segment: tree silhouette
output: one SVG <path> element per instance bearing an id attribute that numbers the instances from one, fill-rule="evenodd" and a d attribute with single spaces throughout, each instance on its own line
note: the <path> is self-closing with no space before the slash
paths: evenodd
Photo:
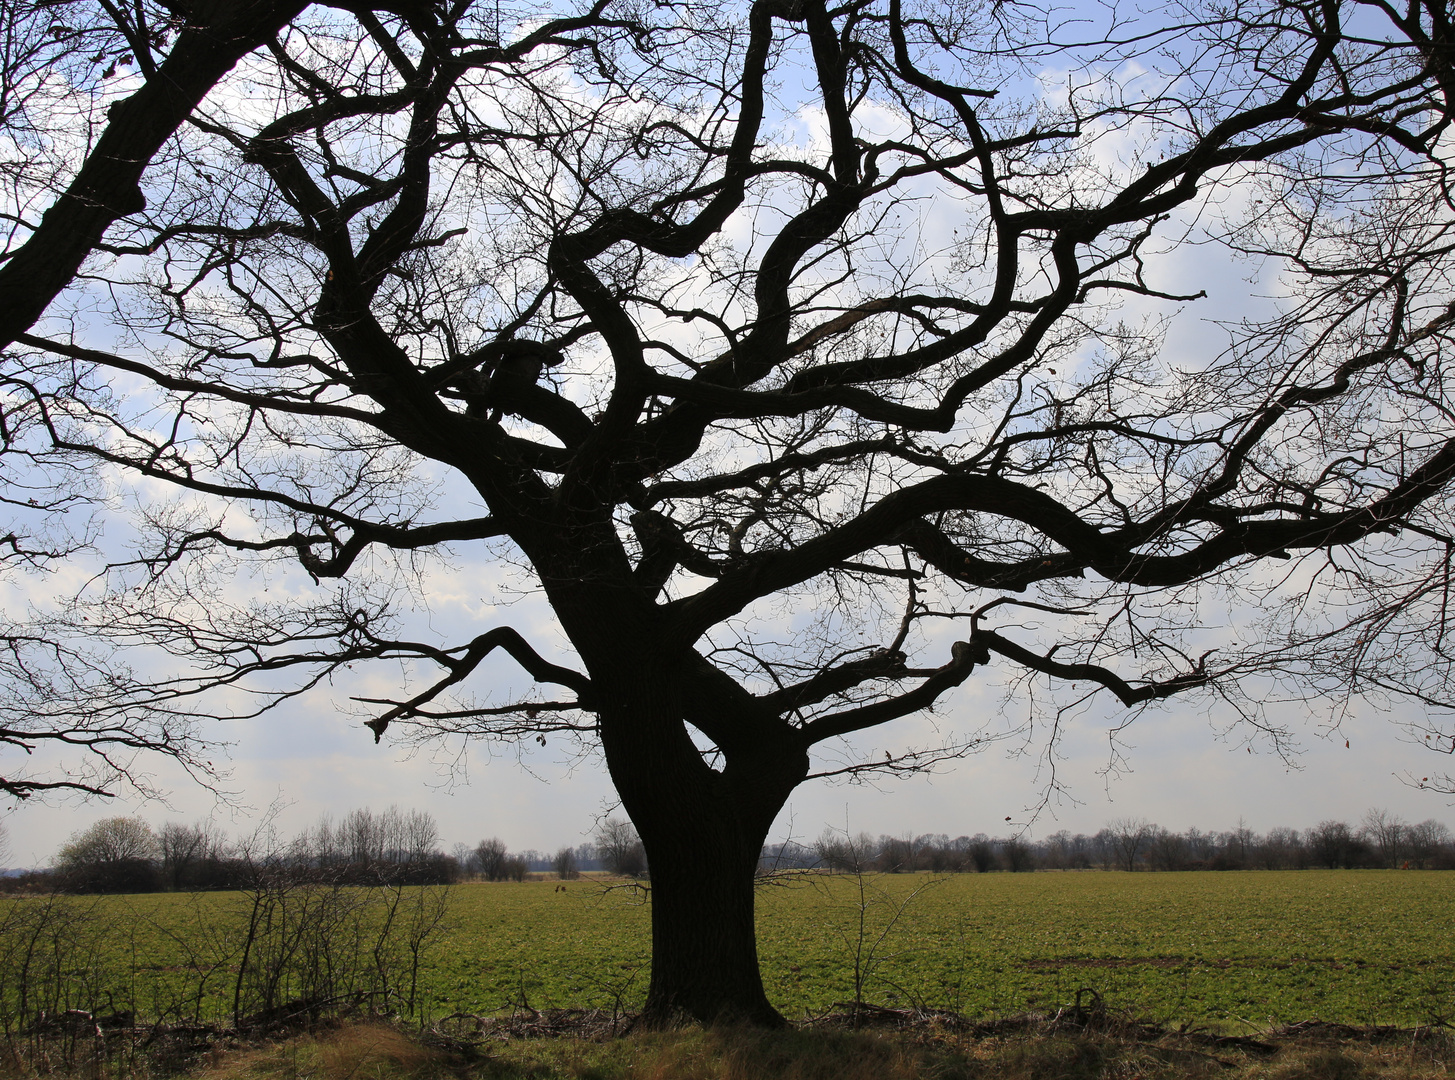
<path id="1" fill-rule="evenodd" d="M 0 266 L 6 462 L 15 503 L 14 564 L 64 557 L 91 539 L 57 515 L 103 498 L 131 524 L 108 535 L 106 573 L 36 628 L 12 627 L 13 679 L 48 709 L 8 711 L 1 739 L 168 752 L 205 772 L 195 716 L 250 716 L 331 684 L 368 706 L 373 734 L 523 739 L 562 733 L 599 748 L 651 862 L 654 957 L 647 1017 L 779 1019 L 762 991 L 753 936 L 753 875 L 766 832 L 792 790 L 810 776 L 911 772 L 984 746 L 978 727 L 906 746 L 886 724 L 924 713 L 978 673 L 1009 680 L 1050 747 L 1085 699 L 1106 694 L 1130 711 L 1178 693 L 1216 695 L 1277 742 L 1285 736 L 1280 700 L 1347 692 L 1402 695 L 1449 707 L 1450 490 L 1455 434 L 1442 354 L 1451 329 L 1448 12 L 1442 3 L 1256 2 L 1055 15 L 1017 4 L 762 0 L 745 5 L 601 3 L 549 10 L 414 2 L 329 8 L 258 4 L 15 7 L 18 36 L 76 69 L 61 83 L 16 60 L 10 85 L 41 88 L 4 115 L 17 141 L 38 149 L 13 169 L 10 248 Z M 550 605 L 569 650 L 553 651 L 510 624 L 484 625 L 463 642 L 411 635 L 390 603 L 394 589 L 430 587 L 433 550 L 482 552 L 519 568 Z M 1166 348 L 1164 317 L 1194 300 L 1234 256 L 1271 299 L 1219 298 L 1222 327 Z M 550 693 L 474 698 L 483 663 L 501 651 Z M 55 783 L 107 790 L 125 757 L 71 780 L 6 771 L 14 795 Z M 244 602 L 229 580 L 242 566 L 283 587 Z M 401 689 L 384 701 L 362 679 L 376 662 Z M 165 653 L 169 667 L 108 652 L 112 644 Z M 866 751 L 854 735 L 881 728 L 894 749 Z"/>

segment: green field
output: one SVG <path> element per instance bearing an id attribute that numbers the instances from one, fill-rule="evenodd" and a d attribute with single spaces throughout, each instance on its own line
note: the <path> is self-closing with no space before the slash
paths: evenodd
<path id="1" fill-rule="evenodd" d="M 1082 986 L 1098 991 L 1108 1005 L 1164 1022 L 1198 1021 L 1257 1027 L 1312 1018 L 1343 1022 L 1415 1024 L 1455 1014 L 1455 875 L 1428 871 L 990 874 L 931 879 L 924 875 L 804 878 L 760 891 L 760 955 L 769 997 L 792 1019 L 853 999 L 856 953 L 867 1001 L 890 1005 L 924 1004 L 981 1016 L 1050 1009 L 1071 1001 Z M 559 891 L 550 881 L 455 886 L 443 930 L 431 941 L 420 968 L 419 998 L 425 1015 L 493 1012 L 516 1005 L 633 1007 L 645 991 L 649 970 L 649 909 L 626 892 L 606 892 L 584 880 Z M 106 976 L 141 1013 L 199 987 L 212 1013 L 226 1015 L 229 979 L 224 968 L 203 985 L 180 942 L 205 921 L 214 936 L 241 912 L 242 898 L 232 894 L 162 895 L 79 901 L 96 905 L 89 925 L 106 927 Z"/>

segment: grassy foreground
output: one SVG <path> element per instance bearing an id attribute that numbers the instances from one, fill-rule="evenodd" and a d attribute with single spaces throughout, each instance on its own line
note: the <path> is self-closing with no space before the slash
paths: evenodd
<path id="1" fill-rule="evenodd" d="M 897 1008 L 940 1008 L 976 1018 L 1054 1011 L 1092 990 L 1111 1008 L 1171 1026 L 1190 1021 L 1232 1032 L 1261 1030 L 1312 1019 L 1350 1024 L 1438 1025 L 1455 1013 L 1455 874 L 1388 870 L 1225 873 L 1065 873 L 961 875 L 937 880 L 926 875 L 808 876 L 759 892 L 759 949 L 768 996 L 791 1021 L 822 1015 L 856 999 Z M 449 894 L 446 913 L 414 965 L 395 964 L 394 985 L 404 980 L 414 1017 L 426 1023 L 457 1012 L 489 1017 L 511 1009 L 595 1008 L 627 1013 L 639 1007 L 649 978 L 649 908 L 638 892 L 607 892 L 589 882 L 538 882 L 458 885 Z M 208 1024 L 229 1023 L 247 896 L 213 893 L 79 899 L 75 922 L 90 929 L 78 962 L 57 975 L 89 990 L 72 1008 L 110 1000 L 142 1020 L 186 1016 Z M 308 996 L 295 986 L 283 998 Z"/>
<path id="2" fill-rule="evenodd" d="M 1317 1027 L 1232 1043 L 1182 1034 L 1149 1034 L 1146 1030 L 1018 1028 L 991 1035 L 930 1029 L 886 1034 L 827 1029 L 758 1032 L 727 1029 L 638 1034 L 616 1039 L 515 1039 L 469 1043 L 410 1034 L 388 1026 L 359 1024 L 218 1053 L 185 1073 L 191 1080 L 608 1080 L 1056 1080 L 1412 1080 L 1432 1080 L 1455 1073 L 1455 1041 L 1447 1034 L 1424 1032 L 1356 1032 Z"/>
<path id="3" fill-rule="evenodd" d="M 891 1006 L 944 1008 L 972 1016 L 999 1016 L 1064 1006 L 1084 987 L 1096 989 L 1111 1006 L 1164 1023 L 1211 1022 L 1245 1031 L 1306 1020 L 1417 1025 L 1455 1014 L 1455 874 L 1382 871 L 1232 872 L 1228 873 L 1073 873 L 959 875 L 937 880 L 926 875 L 815 876 L 761 890 L 758 903 L 759 953 L 769 998 L 790 1020 L 825 1013 L 854 998 L 856 968 L 864 1000 Z M 437 1017 L 457 1010 L 487 1014 L 512 1005 L 617 1007 L 637 1004 L 649 977 L 649 909 L 628 894 L 604 894 L 584 883 L 558 893 L 553 882 L 466 886 L 457 889 L 446 934 L 429 962 L 426 984 Z"/>

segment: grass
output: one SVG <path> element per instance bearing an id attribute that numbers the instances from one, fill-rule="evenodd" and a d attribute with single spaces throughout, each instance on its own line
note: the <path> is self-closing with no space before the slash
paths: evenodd
<path id="1" fill-rule="evenodd" d="M 762 889 L 759 900 L 759 953 L 769 997 L 791 1018 L 821 1013 L 853 998 L 853 963 L 861 903 L 868 937 L 875 940 L 910 893 L 920 888 L 871 958 L 866 998 L 893 1006 L 930 1005 L 978 1017 L 1054 1009 L 1090 986 L 1115 1006 L 1162 1022 L 1199 1021 L 1252 1030 L 1312 1018 L 1349 1023 L 1419 1024 L 1455 1013 L 1455 937 L 1447 932 L 1455 910 L 1455 875 L 1390 871 L 1233 873 L 960 875 L 926 886 L 923 874 L 872 878 L 862 898 L 853 878 L 811 878 L 792 887 Z M 551 882 L 514 886 L 467 886 L 458 891 L 449 938 L 430 970 L 438 1010 L 488 1013 L 522 1000 L 536 1008 L 634 1001 L 648 978 L 648 908 L 586 888 L 554 894 Z"/>
<path id="2" fill-rule="evenodd" d="M 1189 1021 L 1245 1032 L 1313 1018 L 1352 1024 L 1420 1025 L 1455 1015 L 1455 874 L 1385 870 L 1160 874 L 1093 873 L 960 875 L 932 883 L 923 875 L 815 878 L 759 893 L 759 949 L 768 996 L 791 1019 L 821 1014 L 852 998 L 856 953 L 869 1001 L 892 1006 L 935 1006 L 977 1017 L 1055 1010 L 1089 987 L 1114 1008 L 1169 1025 Z M 423 960 L 424 1019 L 460 1012 L 488 1015 L 512 1008 L 591 1007 L 628 1010 L 639 1004 L 649 977 L 649 907 L 627 895 L 575 882 L 563 893 L 549 882 L 460 885 L 454 890 L 446 925 Z M 98 954 L 122 998 L 143 1017 L 155 1014 L 155 1003 L 177 1000 L 194 975 L 178 942 L 199 917 L 226 924 L 241 902 L 235 895 L 103 897 L 92 924 L 113 927 Z M 228 978 L 214 975 L 205 992 L 215 1017 L 226 1015 Z"/>
<path id="3" fill-rule="evenodd" d="M 1390 871 L 1308 872 L 968 875 L 953 877 L 917 895 L 889 939 L 871 997 L 889 1005 L 932 1004 L 977 1016 L 1052 1009 L 1071 1000 L 1080 987 L 1092 987 L 1117 1006 L 1162 1022 L 1213 1021 L 1255 1029 L 1316 1017 L 1350 1023 L 1418 1024 L 1455 1013 L 1455 940 L 1447 931 L 1455 909 L 1455 875 Z M 790 892 L 763 898 L 759 944 L 771 996 L 798 1010 L 822 1010 L 848 992 L 844 937 L 857 900 L 853 880 L 840 878 L 807 902 Z M 877 879 L 888 896 L 870 920 L 878 926 L 916 881 L 892 876 Z"/>

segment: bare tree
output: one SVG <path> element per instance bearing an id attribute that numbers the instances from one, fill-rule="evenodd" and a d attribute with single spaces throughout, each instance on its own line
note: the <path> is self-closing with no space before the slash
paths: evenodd
<path id="1" fill-rule="evenodd" d="M 1450 829 L 1444 824 L 1431 818 L 1417 824 L 1408 826 L 1406 832 L 1406 837 L 1410 859 L 1417 868 L 1424 869 L 1429 868 L 1442 853 L 1448 849 L 1451 839 Z"/>
<path id="2" fill-rule="evenodd" d="M 1068 830 L 1062 829 L 1048 835 L 1042 843 L 1045 863 L 1051 869 L 1079 869 L 1086 867 L 1085 849 L 1087 838 L 1080 834 L 1073 836 Z"/>
<path id="3" fill-rule="evenodd" d="M 413 809 L 401 815 L 401 833 L 398 848 L 400 855 L 399 861 L 418 864 L 426 861 L 437 854 L 440 837 L 438 824 L 432 815 L 425 811 Z"/>
<path id="4" fill-rule="evenodd" d="M 1149 861 L 1159 870 L 1172 871 L 1185 869 L 1188 861 L 1189 846 L 1186 838 L 1161 826 L 1152 826 L 1149 832 L 1147 844 Z"/>
<path id="5" fill-rule="evenodd" d="M 653 866 L 654 949 L 647 1018 L 738 1016 L 774 1024 L 757 969 L 752 880 L 768 828 L 796 786 L 809 778 L 914 771 L 979 750 L 1004 731 L 975 723 L 908 746 L 890 728 L 987 676 L 1053 723 L 1094 693 L 1134 712 L 1176 694 L 1205 694 L 1278 749 L 1288 736 L 1274 690 L 1411 696 L 1436 711 L 1451 704 L 1448 638 L 1455 425 L 1443 360 L 1451 329 L 1450 64 L 1443 0 L 1394 7 L 1310 0 L 1095 10 L 1064 24 L 1025 5 L 755 0 L 747 5 L 590 3 L 319 8 L 260 0 L 199 10 L 75 3 L 53 48 L 41 6 L 23 9 L 14 72 L 37 71 L 68 48 L 44 109 L 0 115 L 45 152 L 9 187 L 0 298 L 6 477 L 40 512 L 125 490 L 133 548 L 108 553 L 87 592 L 8 632 L 10 677 L 41 710 L 0 708 L 2 745 L 89 747 L 93 771 L 7 774 L 6 791 L 105 790 L 132 774 L 129 754 L 158 749 L 205 773 L 195 717 L 248 715 L 339 685 L 379 738 L 571 739 L 600 752 Z M 519 567 L 551 607 L 568 648 L 543 652 L 512 625 L 478 626 L 456 641 L 410 625 L 392 601 L 446 568 L 431 550 L 476 550 Z M 1176 282 L 1185 240 L 1210 279 L 1220 250 L 1248 262 L 1280 300 L 1223 307 L 1225 348 L 1163 347 L 1168 317 L 1217 285 Z M 486 658 L 502 651 L 545 691 L 471 695 Z M 238 601 L 228 573 L 247 568 L 287 587 Z M 395 695 L 361 689 L 374 664 L 405 677 Z M 71 558 L 86 537 L 41 548 Z"/>
<path id="6" fill-rule="evenodd" d="M 498 837 L 478 841 L 473 853 L 473 865 L 476 872 L 487 881 L 498 881 L 505 880 L 507 876 L 507 847 Z"/>
<path id="7" fill-rule="evenodd" d="M 1262 866 L 1267 869 L 1304 869 L 1308 864 L 1308 854 L 1306 846 L 1297 830 L 1284 827 L 1276 827 L 1269 830 L 1259 847 L 1259 858 Z"/>
<path id="8" fill-rule="evenodd" d="M 307 836 L 307 842 L 314 859 L 320 867 L 332 867 L 348 862 L 348 853 L 345 847 L 345 838 L 343 826 L 335 827 L 331 815 L 323 814 Z"/>
<path id="9" fill-rule="evenodd" d="M 74 834 L 60 849 L 57 860 L 63 865 L 82 862 L 110 862 L 132 859 L 151 859 L 158 854 L 157 840 L 149 825 L 139 818 L 115 817 L 100 821 L 89 827 Z"/>
<path id="10" fill-rule="evenodd" d="M 875 846 L 877 850 L 875 868 L 881 871 L 890 873 L 911 872 L 918 868 L 917 863 L 918 848 L 909 836 L 897 837 L 881 835 Z"/>
<path id="11" fill-rule="evenodd" d="M 1313 860 L 1320 865 L 1331 869 L 1340 868 L 1352 868 L 1360 861 L 1363 846 L 1346 823 L 1326 819 L 1307 832 L 1307 841 Z"/>
<path id="12" fill-rule="evenodd" d="M 73 281 L 84 260 L 101 250 L 108 228 L 146 206 L 143 177 L 194 110 L 244 56 L 263 45 L 305 6 L 302 0 L 252 0 L 193 9 L 146 2 L 124 5 L 73 0 L 0 0 L 0 131 L 11 149 L 0 169 L 6 195 L 0 211 L 0 342 L 10 346 Z M 124 784 L 147 796 L 158 793 L 147 767 L 135 759 L 153 755 L 173 758 L 197 778 L 211 779 L 215 754 L 185 710 L 114 711 L 100 704 L 117 673 L 105 651 L 34 624 L 0 621 L 0 748 L 19 757 L 0 766 L 0 793 L 19 799 L 51 794 L 107 795 Z M 84 510 L 100 489 L 80 461 L 38 460 L 25 442 L 51 422 L 44 409 L 11 406 L 40 387 L 23 371 L 6 372 L 0 442 L 0 506 L 10 519 L 0 526 L 0 573 L 35 571 L 86 548 L 95 536 L 94 520 Z"/>
<path id="13" fill-rule="evenodd" d="M 1135 871 L 1138 860 L 1150 846 L 1155 830 L 1144 818 L 1120 818 L 1109 823 L 1107 829 L 1109 836 L 1110 846 L 1117 864 L 1122 870 Z"/>
<path id="14" fill-rule="evenodd" d="M 1012 873 L 1027 872 L 1035 868 L 1034 855 L 1030 845 L 1021 837 L 1013 836 L 1000 841 L 999 846 L 1001 857 L 1007 870 Z"/>
<path id="15" fill-rule="evenodd" d="M 1250 850 L 1259 843 L 1259 838 L 1255 832 L 1247 826 L 1245 819 L 1240 816 L 1237 827 L 1229 833 L 1226 845 L 1230 852 L 1235 851 L 1238 866 L 1242 868 L 1247 866 L 1250 858 Z"/>
<path id="16" fill-rule="evenodd" d="M 384 860 L 387 841 L 385 823 L 381 817 L 368 808 L 358 808 L 350 811 L 339 824 L 337 832 L 337 843 L 347 862 L 363 866 L 381 864 Z"/>
<path id="17" fill-rule="evenodd" d="M 226 839 L 214 823 L 209 820 L 187 825 L 176 822 L 167 822 L 156 834 L 156 849 L 161 861 L 161 873 L 171 889 L 179 889 L 192 885 L 199 869 L 211 861 L 216 861 L 225 856 Z"/>
<path id="18" fill-rule="evenodd" d="M 967 850 L 971 865 L 977 873 L 986 873 L 995 868 L 995 850 L 993 841 L 985 834 L 980 833 L 971 838 Z"/>
<path id="19" fill-rule="evenodd" d="M 577 860 L 575 849 L 569 846 L 558 849 L 552 860 L 552 869 L 561 881 L 568 881 L 580 879 L 580 871 Z"/>
<path id="20" fill-rule="evenodd" d="M 629 877 L 639 877 L 647 871 L 647 858 L 641 838 L 631 823 L 608 817 L 597 828 L 594 836 L 596 852 L 604 868 L 614 874 Z"/>
<path id="21" fill-rule="evenodd" d="M 852 836 L 846 829 L 826 828 L 814 845 L 819 864 L 833 871 L 857 874 L 867 873 L 877 858 L 878 848 L 873 838 L 864 832 Z"/>
<path id="22" fill-rule="evenodd" d="M 1191 858 L 1197 862 L 1205 865 L 1211 862 L 1216 853 L 1216 836 L 1191 826 L 1184 835 L 1187 842 L 1188 852 Z"/>
<path id="23" fill-rule="evenodd" d="M 528 861 L 520 855 L 506 857 L 501 864 L 501 880 L 520 882 L 524 881 L 529 869 Z"/>
<path id="24" fill-rule="evenodd" d="M 1370 808 L 1363 817 L 1361 832 L 1371 847 L 1378 852 L 1381 864 L 1388 868 L 1398 868 L 1407 856 L 1408 823 L 1398 816 L 1380 808 Z"/>

